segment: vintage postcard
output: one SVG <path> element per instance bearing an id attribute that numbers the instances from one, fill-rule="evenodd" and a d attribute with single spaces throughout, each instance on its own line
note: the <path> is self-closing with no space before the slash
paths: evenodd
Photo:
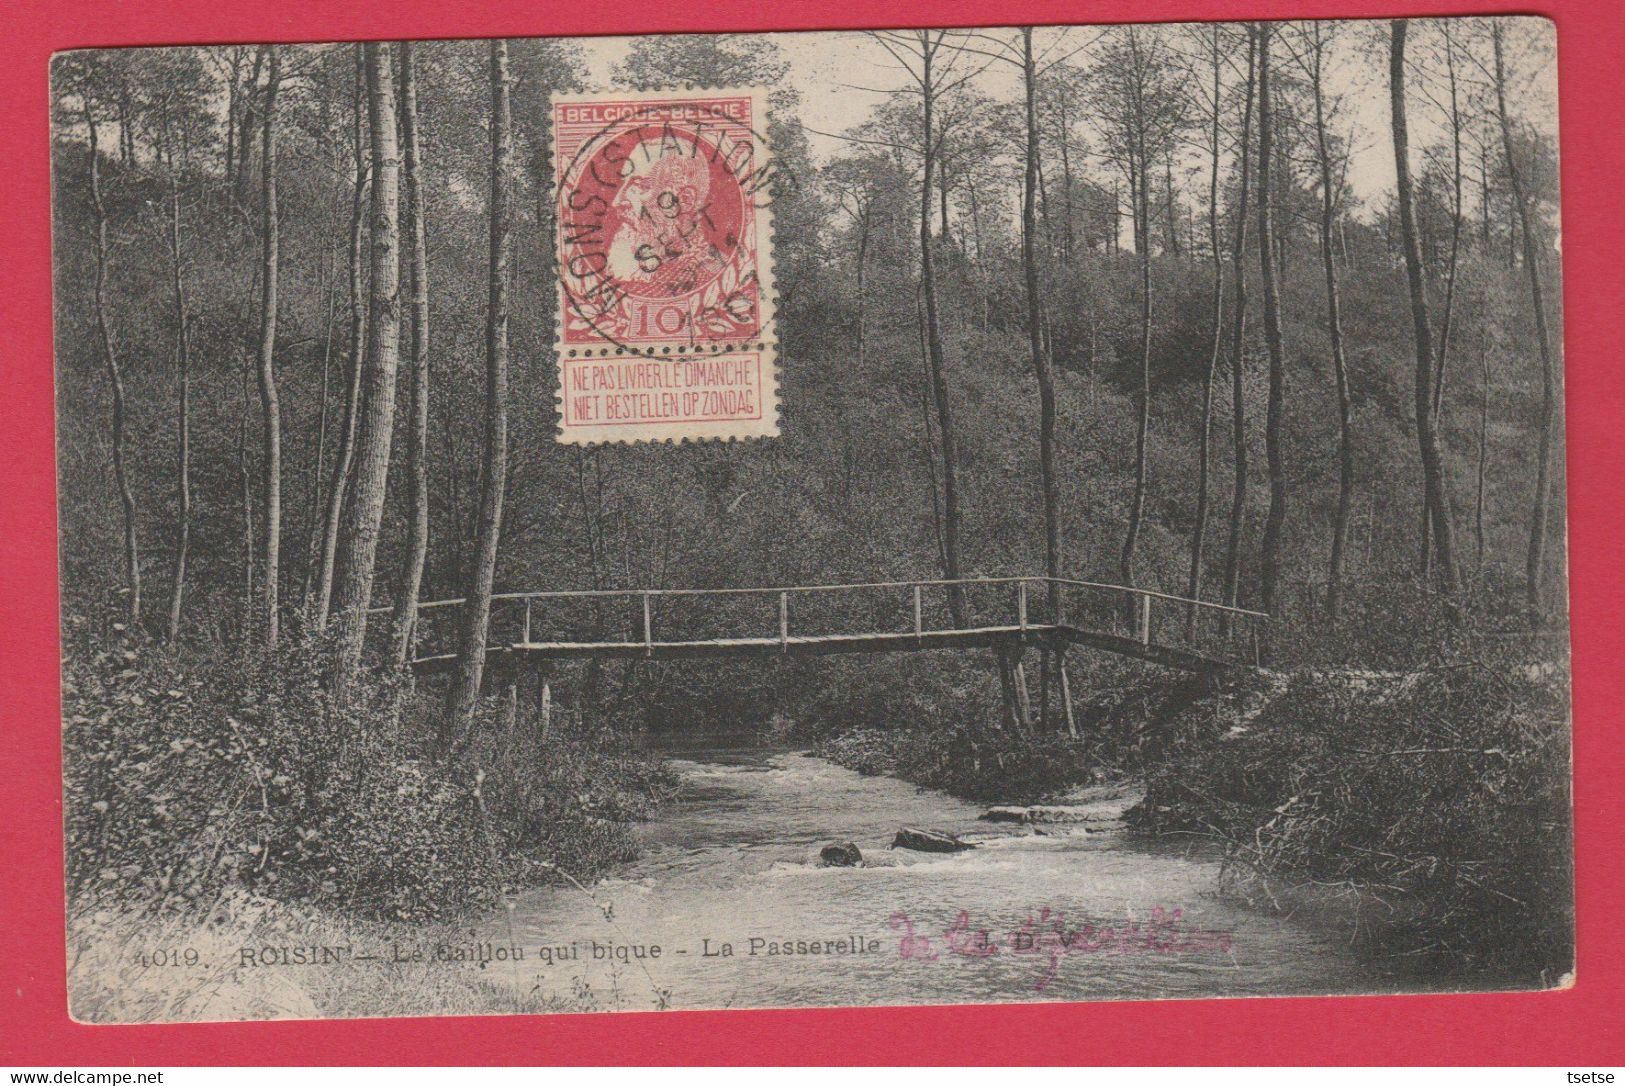
<path id="1" fill-rule="evenodd" d="M 96 1023 L 1522 990 L 1569 986 L 1575 968 L 1555 37 L 1541 18 L 1466 17 L 110 49 L 58 54 L 52 68 L 65 831 L 70 1012 Z"/>

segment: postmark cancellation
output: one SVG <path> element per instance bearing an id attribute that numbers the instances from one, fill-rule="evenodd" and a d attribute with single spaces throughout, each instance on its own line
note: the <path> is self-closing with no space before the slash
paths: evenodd
<path id="1" fill-rule="evenodd" d="M 777 436 L 771 213 L 772 161 L 766 138 L 766 93 L 759 88 L 557 94 L 552 98 L 558 251 L 559 440 L 564 443 L 729 439 Z"/>

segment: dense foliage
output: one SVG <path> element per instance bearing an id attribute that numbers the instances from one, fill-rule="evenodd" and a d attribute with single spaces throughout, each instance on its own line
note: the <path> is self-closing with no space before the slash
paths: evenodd
<path id="1" fill-rule="evenodd" d="M 69 885 L 76 898 L 94 899 L 111 891 L 160 911 L 202 909 L 234 887 L 363 916 L 409 920 L 452 918 L 558 869 L 582 880 L 634 855 L 626 822 L 644 816 L 673 785 L 665 771 L 612 738 L 567 733 L 546 737 L 492 703 L 484 707 L 479 748 L 450 763 L 426 755 L 431 710 L 410 687 L 380 681 L 347 707 L 334 706 L 322 688 L 320 639 L 295 638 L 275 654 L 254 658 L 177 654 L 135 638 L 100 647 L 80 620 L 70 619 L 64 679 L 64 763 Z"/>
<path id="2" fill-rule="evenodd" d="M 1166 751 L 1147 764 L 1148 798 L 1132 815 L 1136 824 L 1162 832 L 1196 831 L 1224 840 L 1238 866 L 1235 886 L 1264 904 L 1324 907 L 1348 893 L 1368 947 L 1388 957 L 1409 957 L 1523 983 L 1553 984 L 1573 967 L 1570 765 L 1567 685 L 1555 669 L 1491 647 L 1482 656 L 1403 672 L 1304 670 L 1231 695 L 1245 708 L 1217 714 L 1206 704 L 1171 722 Z"/>

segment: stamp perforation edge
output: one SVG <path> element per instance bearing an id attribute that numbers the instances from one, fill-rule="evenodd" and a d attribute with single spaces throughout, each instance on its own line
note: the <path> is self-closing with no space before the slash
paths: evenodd
<path id="1" fill-rule="evenodd" d="M 736 442 L 780 436 L 780 375 L 777 324 L 781 302 L 774 273 L 774 219 L 771 199 L 755 204 L 755 272 L 757 284 L 758 319 L 756 340 L 702 350 L 694 345 L 692 336 L 656 341 L 640 341 L 635 351 L 631 346 L 590 349 L 568 344 L 565 340 L 567 302 L 564 264 L 557 266 L 554 285 L 555 441 L 575 446 Z M 610 428 L 566 425 L 565 371 L 573 351 L 580 357 L 663 360 L 719 357 L 732 352 L 751 351 L 760 355 L 760 417 L 735 426 L 725 422 L 645 422 L 633 432 L 602 432 Z M 549 93 L 549 150 L 551 205 L 558 212 L 564 179 L 557 115 L 557 104 L 607 99 L 622 102 L 657 102 L 681 98 L 748 97 L 752 102 L 753 142 L 762 159 L 758 169 L 773 168 L 772 144 L 768 137 L 768 91 L 762 87 L 680 83 L 647 90 L 600 86 Z M 562 259 L 563 219 L 556 216 L 552 249 L 556 261 Z"/>

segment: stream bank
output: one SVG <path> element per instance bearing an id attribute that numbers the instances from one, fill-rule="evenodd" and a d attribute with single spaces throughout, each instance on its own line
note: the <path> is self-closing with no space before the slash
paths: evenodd
<path id="1" fill-rule="evenodd" d="M 515 896 L 509 909 L 476 929 L 479 938 L 522 949 L 526 957 L 490 965 L 491 976 L 537 996 L 570 995 L 603 1009 L 821 1006 L 1299 994 L 1376 990 L 1383 980 L 1356 960 L 1341 929 L 1261 912 L 1216 896 L 1222 854 L 1208 843 L 1067 826 L 986 821 L 987 806 L 883 776 L 867 776 L 815 756 L 783 750 L 690 748 L 668 763 L 683 781 L 677 797 L 637 830 L 642 855 L 618 874 L 585 888 L 551 886 Z M 890 848 L 898 829 L 909 825 L 953 835 L 976 847 L 950 854 Z M 832 841 L 856 843 L 863 866 L 825 866 L 818 853 Z"/>
<path id="2" fill-rule="evenodd" d="M 1216 687 L 1160 676 L 1115 684 L 1080 703 L 1078 736 L 1017 734 L 976 721 L 867 726 L 821 737 L 815 752 L 859 772 L 899 778 L 973 799 L 1022 805 L 1079 802 L 1092 787 L 1143 785 L 1145 798 L 1122 812 L 1127 825 L 1146 836 L 1204 840 L 1225 861 L 1213 889 L 1260 909 L 1318 915 L 1348 930 L 1360 955 L 1397 975 L 1472 988 L 1549 987 L 1564 984 L 1572 969 L 1573 926 L 1568 695 L 1564 669 L 1509 657 L 1385 670 L 1319 667 L 1241 672 Z"/>

